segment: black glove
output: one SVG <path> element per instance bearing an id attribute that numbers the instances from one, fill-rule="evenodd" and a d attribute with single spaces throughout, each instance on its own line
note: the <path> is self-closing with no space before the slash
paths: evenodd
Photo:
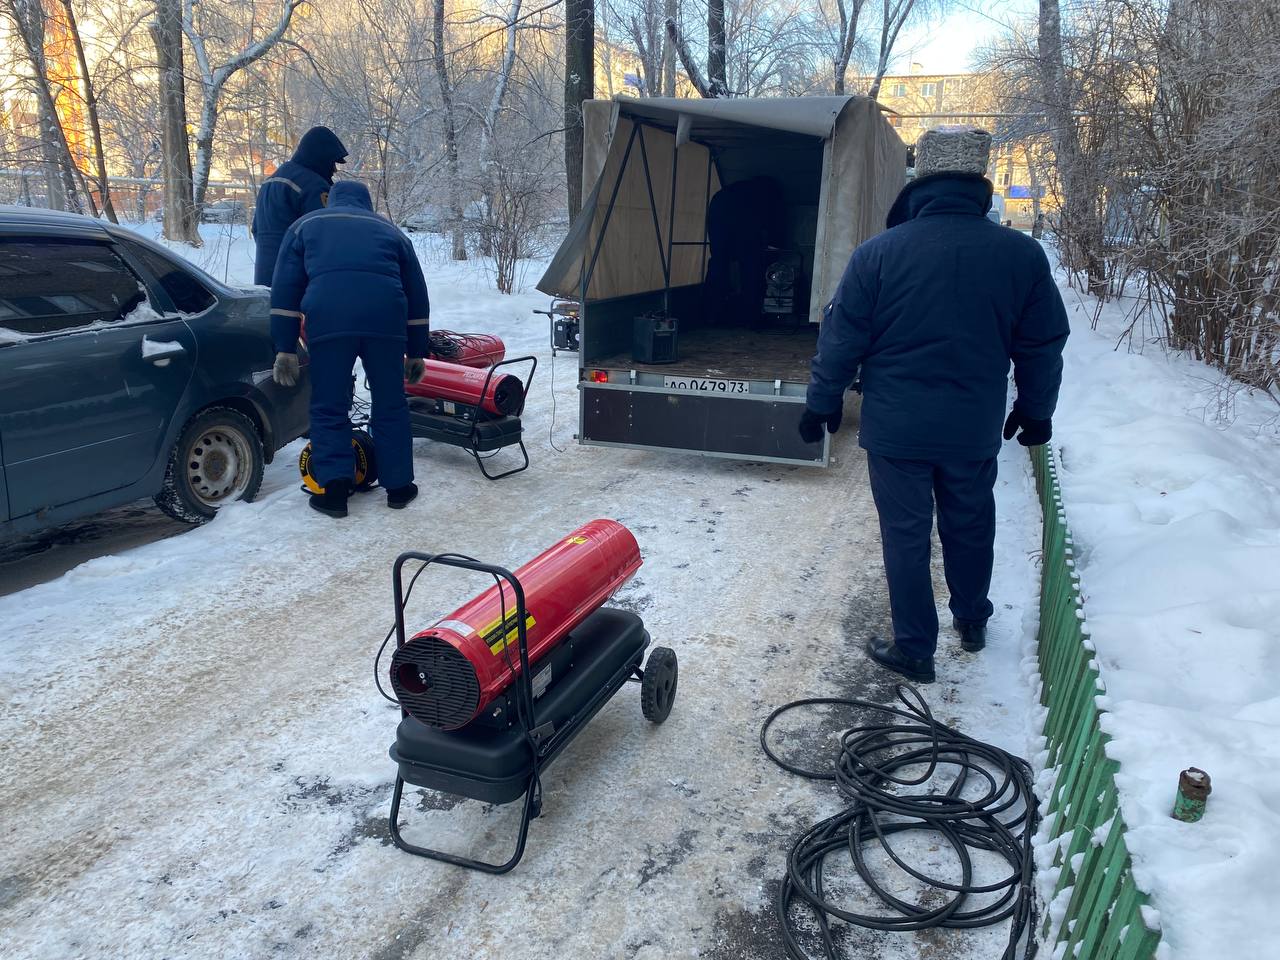
<path id="1" fill-rule="evenodd" d="M 1017 438 L 1019 443 L 1024 446 L 1038 446 L 1048 443 L 1052 436 L 1052 419 L 1031 419 L 1024 416 L 1015 407 L 1010 413 L 1004 424 L 1003 435 L 1004 440 L 1012 439 L 1017 432 L 1021 430 Z"/>
<path id="2" fill-rule="evenodd" d="M 842 408 L 837 408 L 832 414 L 819 414 L 806 407 L 799 421 L 799 433 L 803 441 L 807 443 L 816 443 L 821 441 L 823 436 L 823 426 L 825 423 L 827 432 L 833 434 L 838 431 L 842 420 Z"/>

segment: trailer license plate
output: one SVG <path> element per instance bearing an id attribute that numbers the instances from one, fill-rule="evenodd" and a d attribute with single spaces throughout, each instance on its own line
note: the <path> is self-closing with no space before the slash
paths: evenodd
<path id="1" fill-rule="evenodd" d="M 669 389 L 698 392 L 706 392 L 728 394 L 749 394 L 749 385 L 747 381 L 733 380 L 677 377 L 666 376 L 664 380 L 664 386 Z"/>

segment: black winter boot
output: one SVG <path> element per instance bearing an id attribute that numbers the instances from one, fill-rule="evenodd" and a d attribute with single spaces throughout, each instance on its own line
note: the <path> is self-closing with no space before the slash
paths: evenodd
<path id="1" fill-rule="evenodd" d="M 953 627 L 958 632 L 963 650 L 971 652 L 977 652 L 982 650 L 986 643 L 986 622 L 965 622 L 953 618 Z"/>
<path id="2" fill-rule="evenodd" d="M 387 507 L 394 509 L 403 509 L 418 496 L 418 487 L 411 482 L 407 485 L 387 490 Z"/>
<path id="3" fill-rule="evenodd" d="M 864 649 L 871 658 L 882 666 L 911 680 L 920 683 L 931 683 L 935 681 L 935 670 L 932 658 L 917 659 L 906 656 L 894 641 L 871 636 Z"/>
<path id="4" fill-rule="evenodd" d="M 341 479 L 328 483 L 321 494 L 314 494 L 310 496 L 310 507 L 328 516 L 336 518 L 344 518 L 348 516 L 348 509 L 347 505 L 352 485 L 351 480 Z"/>

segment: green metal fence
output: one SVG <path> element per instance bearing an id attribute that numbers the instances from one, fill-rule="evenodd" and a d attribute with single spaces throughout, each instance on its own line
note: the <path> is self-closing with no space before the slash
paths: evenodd
<path id="1" fill-rule="evenodd" d="M 1114 777 L 1119 765 L 1105 754 L 1108 737 L 1101 731 L 1096 697 L 1105 691 L 1088 635 L 1070 531 L 1065 516 L 1054 457 L 1048 446 L 1029 448 L 1044 516 L 1038 658 L 1042 684 L 1041 700 L 1045 709 L 1046 767 L 1056 772 L 1045 815 L 1050 838 L 1060 840 L 1052 867 L 1058 871 L 1052 907 L 1041 931 L 1046 943 L 1065 944 L 1065 951 L 1053 955 L 1093 960 L 1144 960 L 1153 956 L 1161 936 L 1146 926 L 1141 911 L 1148 899 L 1134 884 Z"/>

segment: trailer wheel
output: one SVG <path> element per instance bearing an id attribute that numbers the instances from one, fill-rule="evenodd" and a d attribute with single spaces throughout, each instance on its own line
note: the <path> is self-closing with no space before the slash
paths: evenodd
<path id="1" fill-rule="evenodd" d="M 675 651 L 666 647 L 656 647 L 650 654 L 644 669 L 644 675 L 641 684 L 641 702 L 643 715 L 648 720 L 656 724 L 662 723 L 670 714 L 676 694 L 678 679 L 678 663 Z"/>

